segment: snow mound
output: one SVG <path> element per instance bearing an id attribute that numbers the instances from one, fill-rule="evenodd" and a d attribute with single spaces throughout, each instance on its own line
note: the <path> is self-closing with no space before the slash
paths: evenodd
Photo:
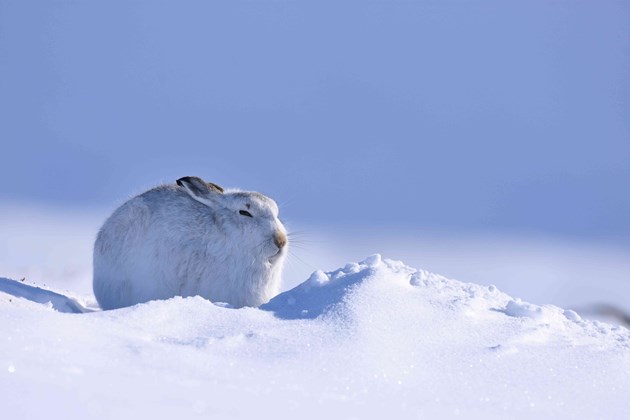
<path id="1" fill-rule="evenodd" d="M 343 268 L 328 273 L 317 271 L 305 282 L 293 289 L 277 296 L 259 309 L 272 312 L 281 319 L 312 319 L 320 317 L 333 320 L 339 325 L 365 325 L 365 330 L 373 330 L 376 339 L 404 325 L 410 329 L 422 322 L 426 331 L 439 324 L 443 328 L 452 324 L 453 333 L 466 335 L 470 331 L 458 331 L 463 325 L 472 326 L 485 322 L 509 327 L 510 332 L 504 336 L 493 334 L 492 339 L 499 342 L 517 343 L 532 337 L 536 331 L 540 340 L 569 342 L 573 345 L 583 344 L 594 338 L 606 342 L 614 347 L 630 348 L 630 336 L 625 328 L 602 323 L 585 321 L 573 310 L 564 310 L 552 305 L 539 306 L 510 297 L 493 286 L 488 287 L 451 280 L 439 275 L 409 267 L 398 261 L 383 259 L 377 254 L 359 263 L 350 263 Z M 500 343 L 487 347 L 493 349 L 506 345 Z M 474 334 L 480 334 L 473 329 Z"/>
<path id="2" fill-rule="evenodd" d="M 463 283 L 373 255 L 360 263 L 352 263 L 332 272 L 315 271 L 307 281 L 258 308 L 234 309 L 199 298 L 179 298 L 152 302 L 118 310 L 80 314 L 64 313 L 63 295 L 39 289 L 11 288 L 7 279 L 0 282 L 0 331 L 5 340 L 0 352 L 0 385 L 5 395 L 5 415 L 38 418 L 63 410 L 64 418 L 131 418 L 140 415 L 166 419 L 173 416 L 227 418 L 260 416 L 272 412 L 274 418 L 416 417 L 517 418 L 623 418 L 630 408 L 625 395 L 630 386 L 630 332 L 625 328 L 584 320 L 575 312 L 548 305 L 538 306 L 508 296 L 495 287 Z"/>

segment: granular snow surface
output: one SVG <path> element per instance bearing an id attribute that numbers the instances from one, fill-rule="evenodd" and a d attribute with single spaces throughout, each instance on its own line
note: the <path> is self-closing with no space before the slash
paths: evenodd
<path id="1" fill-rule="evenodd" d="M 155 301 L 111 312 L 85 307 L 85 302 L 14 280 L 0 280 L 0 370 L 4 418 L 174 418 L 383 418 L 630 418 L 630 332 L 626 328 L 582 319 L 578 313 L 553 306 L 539 306 L 513 298 L 494 287 L 463 283 L 374 255 L 359 263 L 351 263 L 333 272 L 315 271 L 308 280 L 258 308 L 235 309 L 196 297 Z"/>

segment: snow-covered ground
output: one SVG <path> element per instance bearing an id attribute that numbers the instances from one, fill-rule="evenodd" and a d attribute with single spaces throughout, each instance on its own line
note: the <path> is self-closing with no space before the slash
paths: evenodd
<path id="1" fill-rule="evenodd" d="M 630 387 L 630 332 L 624 327 L 584 319 L 580 312 L 555 306 L 531 304 L 503 292 L 521 286 L 519 297 L 542 303 L 574 299 L 575 305 L 603 301 L 622 305 L 629 288 L 623 279 L 630 271 L 621 250 L 555 242 L 462 238 L 399 236 L 341 231 L 326 234 L 316 230 L 293 250 L 304 262 L 294 258 L 287 272 L 285 291 L 261 308 L 234 309 L 198 298 L 158 301 L 114 311 L 96 311 L 90 289 L 90 244 L 104 215 L 4 208 L 0 213 L 0 277 L 0 312 L 0 389 L 6 418 L 134 418 L 138 416 L 198 418 L 381 418 L 386 417 L 471 418 L 629 418 L 627 391 Z M 381 246 L 391 256 L 412 265 L 477 283 L 464 283 L 374 255 L 358 263 L 339 262 L 371 246 Z M 597 295 L 590 290 L 616 289 L 616 293 Z M 564 287 L 583 291 L 572 296 Z"/>

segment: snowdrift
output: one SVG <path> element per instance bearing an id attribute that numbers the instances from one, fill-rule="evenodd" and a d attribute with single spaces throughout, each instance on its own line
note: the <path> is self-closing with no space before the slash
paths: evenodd
<path id="1" fill-rule="evenodd" d="M 90 311 L 73 298 L 8 279 L 0 280 L 0 328 L 3 344 L 0 348 L 0 389 L 6 418 L 131 418 L 137 416 L 199 418 L 382 418 L 386 417 L 473 418 L 622 418 L 630 416 L 627 392 L 630 387 L 630 332 L 622 327 L 583 320 L 576 312 L 552 306 L 538 306 L 512 298 L 495 288 L 459 282 L 374 255 L 360 263 L 351 263 L 333 272 L 316 271 L 307 281 L 258 308 L 235 309 L 197 297 L 156 301 L 114 311 Z"/>

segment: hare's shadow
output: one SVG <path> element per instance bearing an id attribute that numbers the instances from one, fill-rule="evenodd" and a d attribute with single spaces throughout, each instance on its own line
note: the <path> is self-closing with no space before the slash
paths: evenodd
<path id="1" fill-rule="evenodd" d="M 80 313 L 93 312 L 94 310 L 85 307 L 74 299 L 55 292 L 26 284 L 22 282 L 5 278 L 0 278 L 0 291 L 18 298 L 23 298 L 41 304 L 50 304 L 57 311 L 67 313 Z"/>

